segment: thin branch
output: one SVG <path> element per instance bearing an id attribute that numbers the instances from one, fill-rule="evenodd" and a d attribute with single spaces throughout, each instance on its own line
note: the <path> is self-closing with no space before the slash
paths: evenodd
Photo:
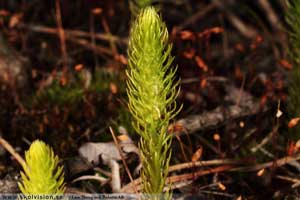
<path id="1" fill-rule="evenodd" d="M 238 16 L 227 10 L 226 3 L 225 3 L 221 0 L 213 0 L 214 3 L 218 6 L 220 10 L 224 11 L 225 15 L 228 19 L 229 21 L 244 37 L 249 38 L 254 38 L 258 35 L 258 31 L 253 27 L 251 25 L 247 24 L 241 20 Z"/>
<path id="2" fill-rule="evenodd" d="M 57 35 L 57 28 L 54 28 L 45 26 L 29 24 L 22 24 L 18 25 L 18 28 L 23 29 L 25 29 L 34 32 L 50 34 L 54 34 Z M 113 41 L 122 44 L 126 44 L 128 43 L 128 39 L 126 38 L 120 38 L 117 36 L 101 33 L 95 33 L 94 35 L 95 39 L 99 40 L 108 41 Z M 76 37 L 91 38 L 92 37 L 90 33 L 91 32 L 87 32 L 80 30 L 74 30 L 64 29 L 64 32 L 66 36 L 66 38 L 72 36 L 72 37 Z"/>
<path id="3" fill-rule="evenodd" d="M 111 134 L 113 138 L 115 144 L 118 149 L 119 152 L 123 163 L 126 171 L 129 177 L 132 184 L 132 188 L 134 189 L 135 193 L 138 193 L 138 190 L 136 186 L 132 176 L 126 162 L 121 149 L 120 146 L 121 145 L 119 145 L 113 130 L 111 127 L 109 127 Z"/>
<path id="4" fill-rule="evenodd" d="M 289 156 L 288 156 L 286 157 L 285 157 L 272 161 L 261 164 L 256 165 L 252 166 L 240 167 L 229 170 L 232 171 L 241 171 L 245 172 L 258 171 L 265 168 L 276 167 L 280 167 L 286 164 L 289 164 L 293 162 L 294 161 L 300 160 L 300 156 L 293 157 Z"/>
<path id="5" fill-rule="evenodd" d="M 300 159 L 300 156 L 292 157 L 288 156 L 279 159 L 261 164 L 255 164 L 251 166 L 238 167 L 234 167 L 234 165 L 240 165 L 238 164 L 245 165 L 250 163 L 245 162 L 230 160 L 224 160 L 225 162 L 221 163 L 223 162 L 219 160 L 205 161 L 201 161 L 201 164 L 203 167 L 206 161 L 207 166 L 210 164 L 224 164 L 224 165 L 209 169 L 205 170 L 201 169 L 193 173 L 190 173 L 172 176 L 167 178 L 167 183 L 172 184 L 180 182 L 184 182 L 188 180 L 197 178 L 198 177 L 214 173 L 226 171 L 238 171 L 245 172 L 258 171 L 265 168 L 275 167 L 280 167 L 284 165 Z M 138 190 L 142 190 L 141 178 L 139 178 L 124 186 L 121 190 L 121 192 L 132 193 L 133 191 L 131 190 L 132 184 L 133 183 L 135 184 Z M 173 170 L 180 170 L 184 168 L 185 167 L 189 168 L 191 165 L 191 163 L 182 163 L 184 164 L 179 164 L 180 167 L 173 167 Z M 195 163 L 200 164 L 196 162 L 193 164 L 195 167 Z M 168 188 L 166 187 L 166 189 L 170 189 Z M 171 166 L 170 169 L 172 168 Z"/>
<path id="6" fill-rule="evenodd" d="M 175 165 L 169 167 L 169 173 L 174 171 L 178 171 L 180 170 L 192 168 L 199 167 L 203 167 L 221 165 L 233 165 L 244 164 L 248 164 L 253 163 L 253 161 L 244 159 L 245 160 L 227 159 L 220 159 L 218 160 L 200 161 L 195 162 L 191 162 L 183 163 Z"/>
<path id="7" fill-rule="evenodd" d="M 272 7 L 269 1 L 263 0 L 259 0 L 257 1 L 259 5 L 265 12 L 265 14 L 267 17 L 274 30 L 279 31 L 277 30 L 281 30 L 283 26 L 282 25 L 279 19 L 279 18 Z"/>
<path id="8" fill-rule="evenodd" d="M 205 7 L 198 10 L 195 14 L 188 18 L 183 23 L 176 27 L 175 31 L 178 32 L 179 32 L 184 29 L 188 27 L 190 25 L 197 22 L 200 19 L 212 11 L 216 8 L 216 4 L 213 3 Z"/>
<path id="9" fill-rule="evenodd" d="M 55 2 L 56 10 L 56 21 L 58 28 L 58 33 L 60 41 L 61 47 L 62 58 L 63 62 L 63 67 L 65 71 L 67 68 L 68 63 L 67 60 L 67 52 L 66 43 L 65 34 L 62 23 L 61 11 L 60 4 L 60 0 L 56 0 Z"/>
<path id="10" fill-rule="evenodd" d="M 105 54 L 111 56 L 113 55 L 110 49 L 107 48 L 99 45 L 94 45 L 88 41 L 84 39 L 81 39 L 72 37 L 68 37 L 67 39 L 72 42 L 76 44 L 80 45 L 88 49 L 93 51 L 99 55 L 101 56 L 105 56 L 102 54 Z"/>
<path id="11" fill-rule="evenodd" d="M 167 178 L 166 184 L 173 184 L 181 182 L 185 182 L 189 180 L 198 178 L 198 177 L 206 175 L 215 173 L 229 170 L 233 168 L 233 166 L 225 165 L 224 166 L 220 166 L 210 169 L 205 170 L 201 169 L 195 172 L 178 175 L 171 176 Z M 132 184 L 133 183 L 129 183 L 121 189 L 121 192 L 130 193 L 134 192 L 131 190 Z M 141 191 L 143 186 L 142 186 L 141 182 L 141 178 L 139 178 L 133 181 L 139 191 Z M 164 187 L 164 191 L 168 190 L 170 189 L 168 185 L 167 187 Z"/>

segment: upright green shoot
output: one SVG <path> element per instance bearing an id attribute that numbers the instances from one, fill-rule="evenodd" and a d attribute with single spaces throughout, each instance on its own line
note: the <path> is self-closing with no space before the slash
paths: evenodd
<path id="1" fill-rule="evenodd" d="M 141 10 L 133 25 L 130 33 L 129 48 L 128 52 L 129 58 L 129 68 L 127 71 L 128 78 L 127 87 L 127 91 L 129 99 L 129 108 L 134 119 L 133 125 L 136 131 L 141 137 L 139 145 L 141 152 L 142 163 L 143 165 L 141 175 L 143 183 L 143 192 L 150 194 L 158 194 L 162 193 L 168 173 L 169 163 L 171 155 L 170 149 L 171 147 L 171 136 L 168 132 L 168 126 L 171 119 L 181 110 L 177 109 L 175 100 L 178 94 L 178 80 L 174 83 L 176 68 L 172 68 L 173 57 L 170 55 L 172 46 L 168 42 L 168 32 L 165 24 L 152 6 Z"/>
<path id="2" fill-rule="evenodd" d="M 45 194 L 52 195 L 63 194 L 65 189 L 64 183 L 63 172 L 63 168 L 58 166 L 58 157 L 54 155 L 54 153 L 52 149 L 42 141 L 36 140 L 31 145 L 29 149 L 25 154 L 26 164 L 23 165 L 24 172 L 21 172 L 22 182 L 18 184 L 20 189 L 22 193 L 26 195 L 33 194 L 40 194 L 38 195 Z"/>

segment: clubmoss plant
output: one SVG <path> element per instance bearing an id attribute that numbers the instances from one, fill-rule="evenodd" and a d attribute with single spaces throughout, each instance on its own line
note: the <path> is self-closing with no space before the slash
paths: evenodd
<path id="1" fill-rule="evenodd" d="M 129 108 L 134 119 L 133 125 L 136 131 L 141 137 L 139 146 L 141 151 L 141 155 L 143 167 L 141 173 L 143 184 L 143 189 L 144 193 L 153 194 L 162 194 L 168 172 L 169 163 L 171 155 L 170 149 L 171 145 L 171 135 L 169 135 L 167 130 L 170 120 L 180 111 L 177 108 L 175 100 L 178 94 L 178 80 L 174 83 L 176 68 L 170 67 L 174 58 L 170 55 L 172 46 L 168 42 L 168 32 L 165 24 L 157 13 L 154 7 L 147 7 L 141 11 L 132 26 L 130 34 L 128 54 L 129 58 L 129 68 L 127 71 L 128 78 L 127 87 L 127 91 L 129 99 Z"/>
<path id="2" fill-rule="evenodd" d="M 65 189 L 64 183 L 63 172 L 63 168 L 58 166 L 58 162 L 59 160 L 57 156 L 55 156 L 53 151 L 50 147 L 40 140 L 35 140 L 31 145 L 29 149 L 25 154 L 26 164 L 22 165 L 24 172 L 21 172 L 22 183 L 19 183 L 18 185 L 22 193 L 26 195 L 31 194 L 63 194 Z"/>
<path id="3" fill-rule="evenodd" d="M 289 30 L 290 48 L 291 46 L 290 53 L 291 59 L 294 65 L 293 69 L 290 74 L 289 79 L 288 93 L 289 93 L 287 104 L 288 111 L 291 118 L 298 117 L 300 116 L 300 19 L 300 0 L 290 0 L 292 1 L 287 1 L 288 5 L 288 10 L 286 14 L 286 21 L 289 26 Z M 300 139 L 300 126 L 296 126 L 290 130 L 291 134 L 291 139 Z"/>

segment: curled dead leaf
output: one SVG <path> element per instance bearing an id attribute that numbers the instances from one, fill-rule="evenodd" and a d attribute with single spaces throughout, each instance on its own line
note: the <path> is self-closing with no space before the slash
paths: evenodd
<path id="1" fill-rule="evenodd" d="M 196 51 L 194 48 L 190 48 L 192 49 L 189 49 L 183 52 L 183 56 L 188 59 L 192 59 L 195 55 Z"/>
<path id="2" fill-rule="evenodd" d="M 217 133 L 216 132 L 213 136 L 213 139 L 216 141 L 220 141 L 220 135 Z"/>
<path id="3" fill-rule="evenodd" d="M 296 118 L 291 119 L 288 124 L 288 127 L 291 128 L 295 127 L 299 122 L 300 118 L 300 117 L 296 117 Z"/>
<path id="4" fill-rule="evenodd" d="M 199 68 L 203 70 L 205 72 L 209 71 L 208 70 L 208 67 L 204 61 L 200 56 L 196 56 L 195 59 L 196 62 Z"/>
<path id="5" fill-rule="evenodd" d="M 192 160 L 191 158 L 192 162 L 200 161 L 199 160 L 201 159 L 203 151 L 203 147 L 201 145 L 192 156 Z"/>
<path id="6" fill-rule="evenodd" d="M 226 186 L 220 182 L 218 184 L 219 190 L 220 188 L 223 192 L 224 191 L 226 190 Z"/>
<path id="7" fill-rule="evenodd" d="M 101 8 L 94 8 L 92 11 L 92 12 L 94 15 L 98 15 L 102 13 L 103 11 L 103 9 Z"/>
<path id="8" fill-rule="evenodd" d="M 116 84 L 114 83 L 110 83 L 110 90 L 112 94 L 114 94 L 118 93 L 118 88 Z"/>
<path id="9" fill-rule="evenodd" d="M 244 128 L 245 124 L 244 121 L 240 121 L 239 124 L 240 128 Z"/>
<path id="10" fill-rule="evenodd" d="M 201 80 L 200 85 L 200 86 L 202 89 L 206 87 L 208 83 L 207 81 L 208 80 L 204 78 L 204 79 Z"/>
<path id="11" fill-rule="evenodd" d="M 264 167 L 263 169 L 262 169 L 257 172 L 257 176 L 259 176 L 259 177 L 263 175 L 265 171 Z"/>
<path id="12" fill-rule="evenodd" d="M 212 27 L 214 28 L 210 28 L 203 31 L 198 34 L 198 37 L 210 37 L 211 34 L 219 34 L 224 32 L 224 29 L 221 27 Z"/>
<path id="13" fill-rule="evenodd" d="M 128 59 L 122 54 L 118 54 L 120 55 L 116 55 L 114 58 L 114 59 L 124 65 L 128 65 Z"/>
<path id="14" fill-rule="evenodd" d="M 194 40 L 195 38 L 195 36 L 193 32 L 189 31 L 181 31 L 180 34 L 180 38 L 183 40 Z"/>
<path id="15" fill-rule="evenodd" d="M 279 64 L 282 65 L 280 66 L 287 70 L 292 70 L 293 67 L 291 63 L 284 59 L 280 59 L 282 60 L 279 60 Z"/>
<path id="16" fill-rule="evenodd" d="M 288 156 L 292 156 L 296 154 L 299 154 L 300 150 L 300 140 L 296 141 L 298 142 L 292 141 L 290 141 L 287 148 L 287 154 Z"/>
<path id="17" fill-rule="evenodd" d="M 238 196 L 236 200 L 242 200 L 242 196 L 240 196 L 242 195 Z"/>
<path id="18" fill-rule="evenodd" d="M 23 14 L 21 13 L 15 13 L 17 14 L 13 14 L 10 19 L 9 22 L 9 28 L 13 28 L 17 26 L 20 22 L 23 16 Z"/>
<path id="19" fill-rule="evenodd" d="M 75 71 L 77 71 L 78 72 L 82 70 L 83 68 L 83 64 L 78 64 L 74 67 Z"/>

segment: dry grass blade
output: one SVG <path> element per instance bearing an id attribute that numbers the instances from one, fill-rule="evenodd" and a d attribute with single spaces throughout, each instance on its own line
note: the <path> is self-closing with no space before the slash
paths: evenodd
<path id="1" fill-rule="evenodd" d="M 4 138 L 0 137 L 0 144 L 14 157 L 21 166 L 23 166 L 27 163 L 25 161 L 15 150 Z"/>
<path id="2" fill-rule="evenodd" d="M 134 181 L 131 174 L 126 162 L 126 161 L 124 157 L 121 149 L 116 137 L 112 128 L 110 127 L 109 127 L 111 134 L 113 138 L 114 142 L 118 149 L 121 156 L 122 161 L 124 165 L 126 171 L 131 181 L 132 185 L 131 185 L 135 192 L 136 193 L 138 193 L 138 189 L 137 189 Z"/>

